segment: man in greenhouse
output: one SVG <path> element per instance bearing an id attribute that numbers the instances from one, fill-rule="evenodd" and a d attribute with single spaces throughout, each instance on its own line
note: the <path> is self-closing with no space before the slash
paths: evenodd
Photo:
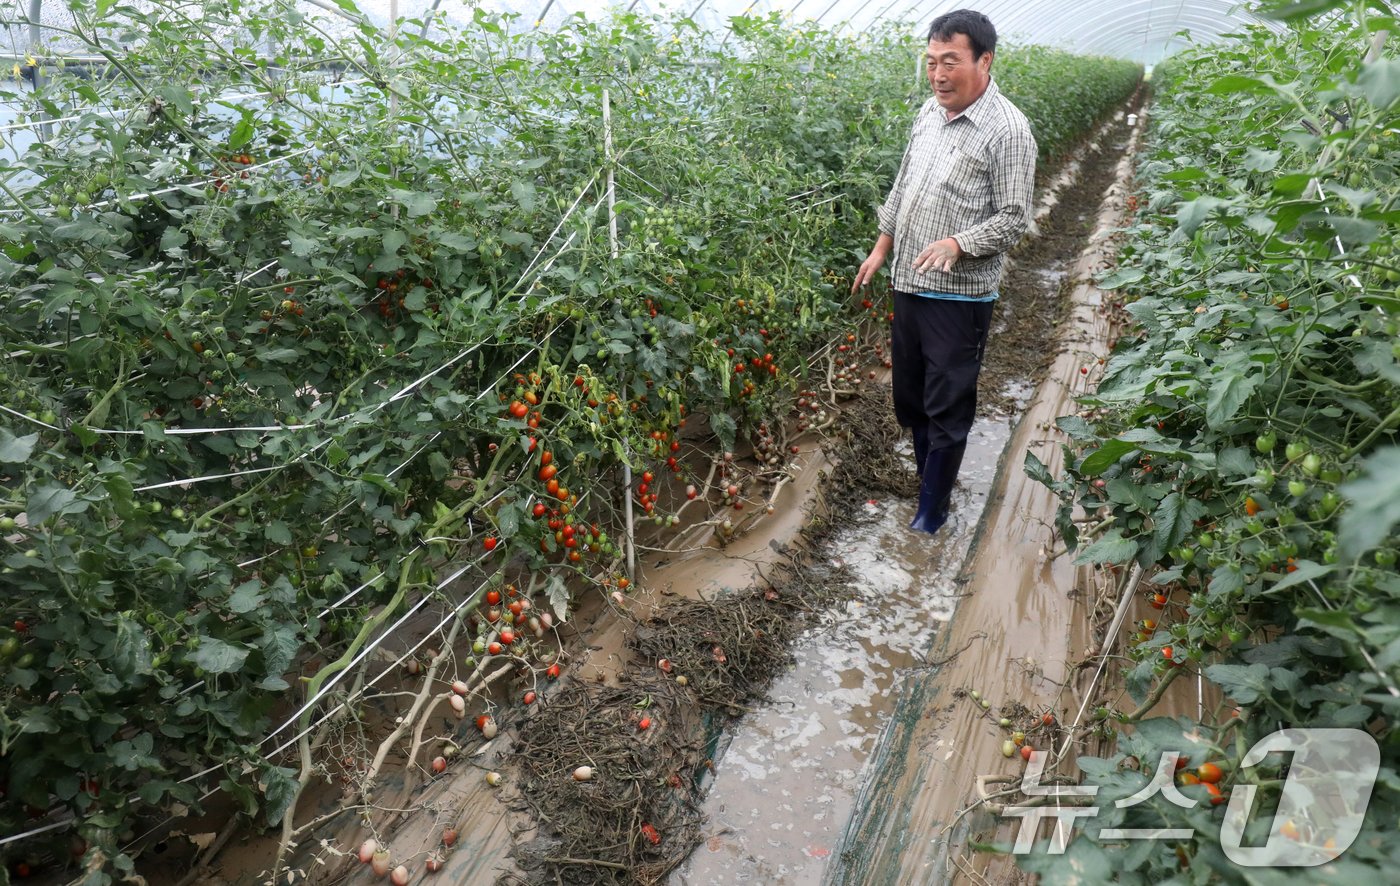
<path id="1" fill-rule="evenodd" d="M 1037 147 L 1026 117 L 1001 93 L 990 75 L 997 38 L 995 28 L 983 13 L 961 9 L 936 17 L 928 33 L 927 76 L 935 94 L 920 109 L 894 185 L 878 213 L 879 240 L 856 274 L 852 292 L 870 284 L 892 253 L 891 281 L 894 292 L 894 317 L 892 326 L 893 398 L 897 421 L 912 429 L 917 469 L 921 477 L 920 504 L 910 527 L 934 534 L 946 522 L 953 489 L 976 411 L 976 387 L 1005 255 L 1029 226 Z"/>

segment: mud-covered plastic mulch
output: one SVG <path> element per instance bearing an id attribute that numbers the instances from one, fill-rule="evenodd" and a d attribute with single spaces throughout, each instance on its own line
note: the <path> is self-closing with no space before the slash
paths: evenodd
<path id="1" fill-rule="evenodd" d="M 710 600 L 682 600 L 634 630 L 629 640 L 631 656 L 617 687 L 568 683 L 528 713 L 510 762 L 518 771 L 521 802 L 536 822 L 537 834 L 514 851 L 528 884 L 657 884 L 705 838 L 701 783 L 717 731 L 762 694 L 790 660 L 789 645 L 813 617 L 850 592 L 844 575 L 805 565 L 795 550 L 790 563 L 770 582 Z M 891 417 L 888 389 L 877 389 L 843 405 L 842 440 L 834 454 L 840 459 L 826 493 L 827 513 L 814 522 L 807 541 L 815 542 L 861 513 L 859 506 L 873 489 L 907 494 L 916 480 L 894 450 L 902 433 Z M 583 782 L 572 777 L 578 766 L 589 766 L 593 777 Z M 512 875 L 503 884 L 522 882 Z"/>

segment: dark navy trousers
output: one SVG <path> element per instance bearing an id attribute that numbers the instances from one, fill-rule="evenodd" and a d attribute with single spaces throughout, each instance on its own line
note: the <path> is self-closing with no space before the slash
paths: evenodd
<path id="1" fill-rule="evenodd" d="M 910 527 L 934 533 L 946 522 L 952 493 L 975 415 L 977 384 L 995 302 L 973 302 L 932 298 L 896 292 L 892 328 L 892 382 L 894 411 L 899 424 L 912 430 L 916 464 L 921 480 L 919 509 Z"/>

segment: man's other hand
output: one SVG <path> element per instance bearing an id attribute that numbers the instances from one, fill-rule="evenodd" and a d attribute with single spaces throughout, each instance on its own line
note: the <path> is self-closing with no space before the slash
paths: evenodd
<path id="1" fill-rule="evenodd" d="M 873 284 L 875 278 L 887 259 L 893 244 L 892 238 L 887 235 L 882 234 L 868 256 L 862 263 L 855 276 L 851 289 L 852 294 L 856 293 L 860 288 Z"/>

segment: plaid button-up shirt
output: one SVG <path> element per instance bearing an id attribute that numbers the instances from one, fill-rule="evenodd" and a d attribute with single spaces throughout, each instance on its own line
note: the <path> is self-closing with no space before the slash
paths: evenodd
<path id="1" fill-rule="evenodd" d="M 997 288 L 1005 254 L 1019 239 L 1030 224 L 1037 146 L 1026 118 L 992 81 L 982 96 L 951 121 L 935 98 L 930 98 L 919 111 L 897 178 L 885 203 L 878 210 L 879 231 L 895 239 L 890 272 L 894 289 L 907 293 L 938 292 L 974 296 L 986 295 Z M 915 272 L 912 262 L 930 243 L 953 236 L 964 253 L 950 271 Z"/>

